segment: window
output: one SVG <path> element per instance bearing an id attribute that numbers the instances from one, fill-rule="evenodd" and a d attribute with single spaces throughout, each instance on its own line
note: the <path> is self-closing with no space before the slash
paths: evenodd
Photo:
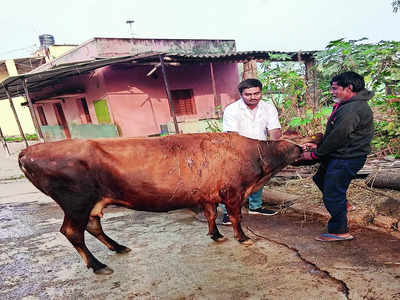
<path id="1" fill-rule="evenodd" d="M 88 106 L 85 98 L 83 98 L 76 100 L 78 101 L 78 105 L 81 113 L 81 119 L 82 123 L 88 124 L 92 123 L 92 122 L 88 108 Z"/>
<path id="2" fill-rule="evenodd" d="M 39 116 L 40 121 L 42 126 L 47 126 L 48 124 L 44 111 L 42 106 L 38 106 L 37 109 Z"/>
<path id="3" fill-rule="evenodd" d="M 175 90 L 171 91 L 172 100 L 174 107 L 175 113 L 177 116 L 182 115 L 192 115 L 196 114 L 196 110 L 194 101 L 193 96 L 193 90 L 191 89 L 185 89 L 183 90 Z"/>

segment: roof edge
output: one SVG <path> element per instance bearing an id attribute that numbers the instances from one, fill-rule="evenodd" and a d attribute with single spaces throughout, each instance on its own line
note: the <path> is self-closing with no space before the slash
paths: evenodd
<path id="1" fill-rule="evenodd" d="M 235 39 L 215 39 L 209 38 L 211 39 L 201 38 L 141 38 L 119 37 L 95 37 L 92 39 L 114 39 L 133 40 L 167 40 L 171 41 L 172 40 L 179 41 L 183 40 L 181 41 L 231 41 L 236 43 Z"/>

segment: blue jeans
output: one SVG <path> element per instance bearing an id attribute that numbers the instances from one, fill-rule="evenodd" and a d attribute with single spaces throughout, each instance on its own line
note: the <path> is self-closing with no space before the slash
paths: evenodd
<path id="1" fill-rule="evenodd" d="M 313 180 L 323 194 L 323 201 L 325 206 L 331 217 L 328 223 L 328 233 L 341 234 L 348 232 L 347 219 L 347 212 L 346 205 L 347 201 L 346 194 L 351 181 L 355 178 L 356 173 L 364 166 L 367 157 L 357 157 L 359 158 L 347 159 L 339 159 L 333 158 L 322 162 L 317 172 L 313 177 Z"/>
<path id="2" fill-rule="evenodd" d="M 263 188 L 262 188 L 252 193 L 248 198 L 249 204 L 249 208 L 250 210 L 254 210 L 262 207 L 262 196 Z M 221 207 L 224 214 L 227 214 L 227 212 L 226 208 L 224 204 L 221 204 Z"/>

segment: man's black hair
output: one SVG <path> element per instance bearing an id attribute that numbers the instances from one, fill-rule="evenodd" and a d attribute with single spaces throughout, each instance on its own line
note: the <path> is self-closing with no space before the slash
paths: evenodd
<path id="1" fill-rule="evenodd" d="M 333 77 L 330 82 L 331 86 L 333 82 L 335 82 L 340 86 L 344 88 L 350 86 L 348 85 L 352 85 L 352 91 L 354 92 L 358 92 L 364 89 L 365 87 L 365 83 L 364 78 L 360 75 L 354 72 L 350 71 L 339 74 Z"/>
<path id="2" fill-rule="evenodd" d="M 240 94 L 242 94 L 243 90 L 245 89 L 255 87 L 259 87 L 261 91 L 262 89 L 262 83 L 257 79 L 253 78 L 249 78 L 239 83 L 238 88 Z"/>

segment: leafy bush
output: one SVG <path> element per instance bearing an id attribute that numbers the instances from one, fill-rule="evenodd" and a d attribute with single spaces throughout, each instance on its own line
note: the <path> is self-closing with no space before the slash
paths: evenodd
<path id="1" fill-rule="evenodd" d="M 400 42 L 392 41 L 382 41 L 378 43 L 368 43 L 366 37 L 358 40 L 348 40 L 340 39 L 329 43 L 325 50 L 319 52 L 315 55 L 316 59 L 314 69 L 317 79 L 319 100 L 317 104 L 306 101 L 306 83 L 304 79 L 305 70 L 300 64 L 286 61 L 288 57 L 272 57 L 283 61 L 278 63 L 266 62 L 261 67 L 262 72 L 259 77 L 264 86 L 264 93 L 269 100 L 273 101 L 279 112 L 281 122 L 283 129 L 297 127 L 302 134 L 323 132 L 327 119 L 331 111 L 331 96 L 329 92 L 330 81 L 333 76 L 344 71 L 354 71 L 364 76 L 367 88 L 375 91 L 375 97 L 369 102 L 375 113 L 376 126 L 375 135 L 372 144 L 375 151 L 400 157 L 400 97 L 395 95 L 400 95 Z"/>
<path id="2" fill-rule="evenodd" d="M 382 153 L 382 155 L 392 155 L 397 158 L 400 158 L 400 127 L 398 122 L 388 121 L 375 121 L 375 134 L 372 143 L 373 151 Z"/>

